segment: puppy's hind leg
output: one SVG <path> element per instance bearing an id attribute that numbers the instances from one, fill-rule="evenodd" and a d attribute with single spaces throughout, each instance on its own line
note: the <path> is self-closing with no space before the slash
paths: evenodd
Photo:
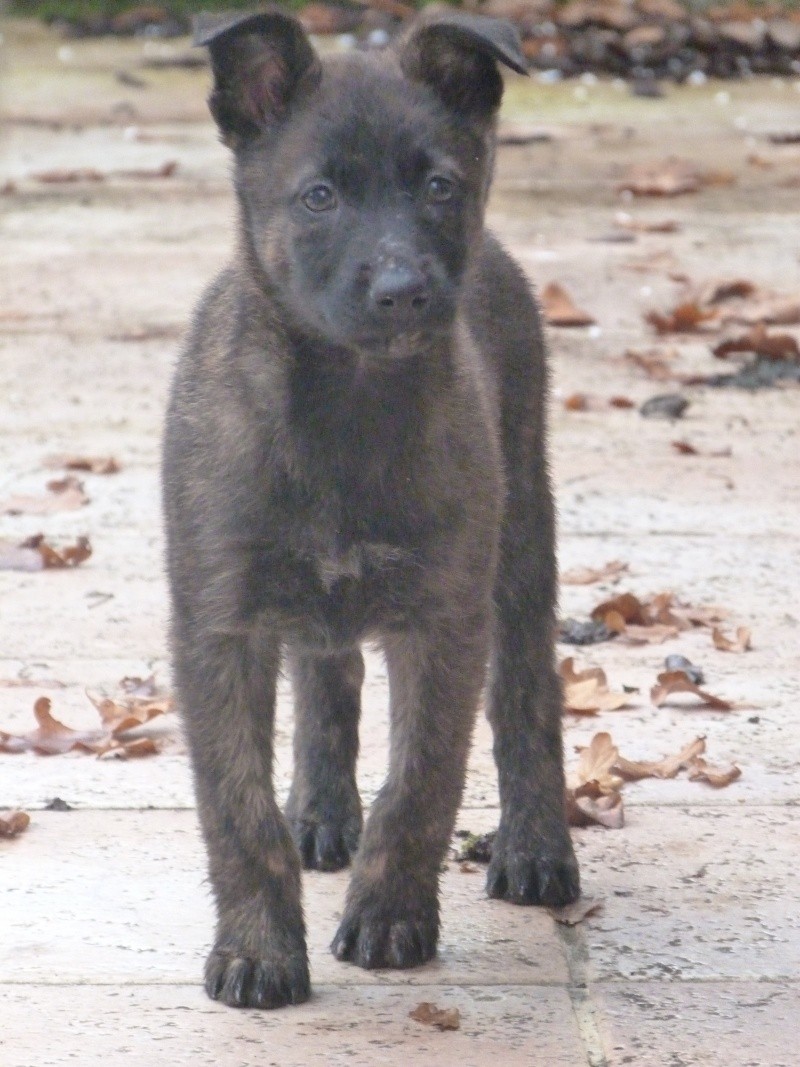
<path id="1" fill-rule="evenodd" d="M 364 663 L 360 650 L 325 656 L 292 650 L 289 657 L 295 699 L 294 776 L 285 813 L 305 868 L 332 871 L 346 867 L 357 849 L 362 826 L 362 808 L 355 777 L 361 688 L 364 677 Z"/>

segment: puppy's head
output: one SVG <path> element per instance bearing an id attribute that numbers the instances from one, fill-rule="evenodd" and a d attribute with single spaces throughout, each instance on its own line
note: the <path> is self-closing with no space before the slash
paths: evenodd
<path id="1" fill-rule="evenodd" d="M 452 323 L 471 246 L 480 231 L 493 162 L 494 122 L 503 91 L 499 62 L 523 73 L 526 68 L 515 32 L 508 23 L 457 14 L 418 21 L 390 51 L 318 58 L 298 21 L 277 11 L 200 23 L 196 39 L 210 48 L 215 81 L 209 104 L 225 142 L 234 151 L 244 234 L 250 254 L 287 314 L 297 325 L 337 344 L 364 349 L 381 349 L 399 336 L 442 332 Z"/>

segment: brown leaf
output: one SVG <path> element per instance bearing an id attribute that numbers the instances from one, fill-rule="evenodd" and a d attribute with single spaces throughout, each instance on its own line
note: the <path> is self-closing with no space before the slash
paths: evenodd
<path id="1" fill-rule="evenodd" d="M 680 231 L 681 227 L 676 220 L 646 220 L 636 219 L 626 213 L 620 212 L 615 218 L 615 224 L 622 229 L 630 232 L 641 233 L 672 234 Z"/>
<path id="2" fill-rule="evenodd" d="M 706 451 L 702 451 L 686 440 L 677 440 L 671 442 L 671 447 L 677 452 L 682 455 L 703 456 L 711 458 L 729 458 L 732 454 L 730 447 L 716 450 Z"/>
<path id="3" fill-rule="evenodd" d="M 564 409 L 571 411 L 600 411 L 612 408 L 623 409 L 629 409 L 635 407 L 635 403 L 630 398 L 616 394 L 606 399 L 595 395 L 578 392 L 570 395 L 564 401 Z"/>
<path id="4" fill-rule="evenodd" d="M 646 626 L 652 621 L 648 616 L 642 603 L 637 597 L 630 593 L 622 593 L 598 605 L 591 613 L 592 618 L 599 621 L 604 621 L 608 625 L 606 618 L 612 612 L 619 616 L 625 624 L 631 623 Z"/>
<path id="5" fill-rule="evenodd" d="M 652 379 L 658 381 L 667 381 L 674 380 L 675 376 L 674 369 L 667 363 L 667 358 L 674 358 L 675 350 L 652 349 L 644 352 L 628 348 L 624 354 L 623 359 L 644 371 Z"/>
<path id="6" fill-rule="evenodd" d="M 539 295 L 545 319 L 548 324 L 555 326 L 574 327 L 591 325 L 596 321 L 592 316 L 578 308 L 567 291 L 559 283 L 550 282 Z"/>
<path id="7" fill-rule="evenodd" d="M 659 334 L 695 332 L 705 324 L 717 318 L 717 310 L 702 307 L 695 301 L 685 301 L 670 311 L 664 313 L 654 310 L 647 312 L 644 317 L 648 323 L 654 327 Z"/>
<path id="8" fill-rule="evenodd" d="M 94 168 L 75 168 L 71 169 L 55 169 L 33 173 L 29 176 L 34 180 L 46 184 L 74 183 L 81 182 L 101 182 L 105 180 L 106 175 Z"/>
<path id="9" fill-rule="evenodd" d="M 628 192 L 635 196 L 675 196 L 698 191 L 704 183 L 703 176 L 698 168 L 691 162 L 673 157 L 665 160 L 631 165 L 617 187 L 619 192 Z"/>
<path id="10" fill-rule="evenodd" d="M 676 755 L 664 757 L 661 761 L 632 761 L 618 755 L 612 769 L 627 781 L 635 781 L 647 778 L 670 779 L 676 777 L 680 770 L 688 768 L 697 757 L 705 751 L 705 737 L 698 737 Z"/>
<path id="11" fill-rule="evenodd" d="M 88 698 L 98 711 L 104 727 L 115 737 L 128 731 L 140 727 L 155 717 L 166 713 L 171 710 L 172 703 L 169 698 L 158 700 L 138 700 L 134 699 L 118 702 L 107 697 L 99 698 L 87 693 Z"/>
<path id="12" fill-rule="evenodd" d="M 599 825 L 609 829 L 621 829 L 624 825 L 624 810 L 622 797 L 620 792 L 602 793 L 595 783 L 588 783 L 573 790 L 566 790 L 566 807 L 568 824 L 579 829 L 595 825 Z"/>
<path id="13" fill-rule="evenodd" d="M 790 334 L 769 334 L 763 323 L 758 323 L 745 333 L 722 341 L 711 349 L 716 357 L 723 359 L 733 353 L 745 352 L 754 354 L 766 359 L 795 361 L 800 358 L 800 346 L 796 338 Z"/>
<path id="14" fill-rule="evenodd" d="M 13 753 L 32 751 L 45 755 L 55 755 L 72 751 L 90 752 L 103 757 L 129 758 L 155 754 L 158 750 L 155 741 L 148 737 L 126 738 L 126 733 L 141 727 L 157 716 L 171 710 L 171 700 L 165 696 L 157 700 L 130 698 L 120 703 L 107 698 L 95 698 L 88 696 L 100 715 L 100 726 L 86 730 L 73 730 L 51 715 L 51 700 L 42 696 L 34 703 L 34 714 L 39 728 L 26 734 L 14 735 L 0 731 L 0 752 Z"/>
<path id="15" fill-rule="evenodd" d="M 741 776 L 741 770 L 736 764 L 726 768 L 722 768 L 709 764 L 703 758 L 696 758 L 688 769 L 688 776 L 690 780 L 704 782 L 716 788 L 721 788 L 730 784 Z"/>
<path id="16" fill-rule="evenodd" d="M 545 910 L 558 922 L 570 926 L 576 925 L 602 908 L 604 903 L 603 898 L 590 896 L 581 896 L 576 902 L 560 907 L 549 907 Z"/>
<path id="17" fill-rule="evenodd" d="M 72 471 L 81 471 L 99 474 L 111 474 L 119 472 L 120 467 L 116 459 L 110 456 L 88 456 L 69 454 L 52 454 L 44 458 L 43 465 L 49 469 L 64 469 Z"/>
<path id="18" fill-rule="evenodd" d="M 565 711 L 577 714 L 595 714 L 599 711 L 616 710 L 629 704 L 629 696 L 624 692 L 613 692 L 609 690 L 605 672 L 598 667 L 575 673 L 573 657 L 564 660 L 559 668 L 563 684 Z"/>
<path id="19" fill-rule="evenodd" d="M 41 697 L 36 700 L 33 711 L 39 727 L 25 735 L 0 734 L 0 750 L 8 752 L 17 752 L 31 750 L 43 755 L 53 755 L 66 753 L 75 749 L 88 752 L 95 751 L 97 744 L 102 741 L 104 731 L 97 729 L 82 731 L 70 728 L 52 716 L 50 698 Z"/>
<path id="20" fill-rule="evenodd" d="M 436 1004 L 429 1002 L 421 1002 L 416 1008 L 409 1012 L 409 1017 L 416 1021 L 436 1028 L 443 1031 L 460 1029 L 460 1015 L 457 1008 L 438 1008 Z"/>
<path id="21" fill-rule="evenodd" d="M 16 836 L 25 830 L 28 826 L 30 822 L 30 817 L 26 812 L 19 810 L 13 810 L 6 812 L 0 812 L 0 837 L 12 837 Z"/>
<path id="22" fill-rule="evenodd" d="M 600 568 L 582 567 L 572 568 L 562 573 L 560 578 L 561 584 L 576 585 L 585 585 L 603 581 L 616 580 L 630 568 L 628 564 L 618 560 L 611 560 Z"/>
<path id="23" fill-rule="evenodd" d="M 676 694 L 687 693 L 698 697 L 703 705 L 719 711 L 730 711 L 733 706 L 730 702 L 714 696 L 706 691 L 702 690 L 694 683 L 683 670 L 662 672 L 657 677 L 657 684 L 651 688 L 651 701 L 657 707 L 669 702 L 668 698 Z"/>
<path id="24" fill-rule="evenodd" d="M 48 496 L 15 495 L 0 503 L 0 512 L 8 514 L 26 514 L 45 515 L 66 510 L 75 510 L 87 504 L 89 500 L 79 479 L 69 475 L 63 479 L 53 480 L 47 483 Z"/>
<path id="25" fill-rule="evenodd" d="M 697 298 L 699 303 L 706 305 L 712 305 L 733 299 L 750 297 L 757 292 L 757 287 L 753 282 L 746 279 L 728 279 L 728 280 L 709 283 L 702 288 Z"/>
<path id="26" fill-rule="evenodd" d="M 35 549 L 42 558 L 42 566 L 46 569 L 59 569 L 77 566 L 91 556 L 93 550 L 87 537 L 78 537 L 74 545 L 68 546 L 62 549 L 56 549 L 45 541 L 44 535 L 39 534 L 26 539 L 19 548 Z"/>
<path id="27" fill-rule="evenodd" d="M 622 779 L 610 773 L 618 757 L 619 753 L 608 732 L 597 732 L 588 745 L 579 749 L 580 757 L 578 765 L 570 779 L 577 783 L 575 795 L 581 795 L 579 791 L 584 785 L 595 785 L 600 793 L 610 795 L 616 792 L 622 784 Z M 590 790 L 584 795 L 591 795 L 594 790 Z"/>
<path id="28" fill-rule="evenodd" d="M 712 630 L 712 640 L 716 648 L 721 651 L 741 653 L 751 650 L 751 633 L 749 629 L 745 627 L 737 627 L 735 638 L 730 638 L 725 635 L 720 628 L 715 626 Z"/>

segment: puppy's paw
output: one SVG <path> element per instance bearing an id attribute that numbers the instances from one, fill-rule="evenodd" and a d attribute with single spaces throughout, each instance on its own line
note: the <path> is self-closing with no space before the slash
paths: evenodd
<path id="1" fill-rule="evenodd" d="M 487 878 L 487 892 L 490 897 L 504 899 L 514 904 L 559 907 L 577 900 L 580 895 L 580 880 L 578 867 L 568 832 L 538 841 L 520 841 L 513 835 L 504 834 L 501 826 L 494 843 Z"/>
<path id="2" fill-rule="evenodd" d="M 351 962 L 365 969 L 388 968 L 411 968 L 422 964 L 435 957 L 438 938 L 438 914 L 435 906 L 432 914 L 416 914 L 407 918 L 388 914 L 379 907 L 366 907 L 346 913 L 332 943 L 331 950 L 338 960 Z"/>
<path id="3" fill-rule="evenodd" d="M 288 819 L 293 838 L 300 854 L 302 864 L 305 869 L 325 871 L 336 871 L 348 866 L 357 849 L 361 831 L 362 819 L 360 815 L 347 818 L 324 821 L 314 821 L 304 818 Z"/>
<path id="4" fill-rule="evenodd" d="M 270 1009 L 292 1004 L 299 1004 L 309 999 L 311 990 L 308 965 L 305 953 L 275 958 L 253 958 L 215 949 L 208 956 L 205 969 L 205 988 L 208 996 L 233 1007 L 244 1007 Z"/>

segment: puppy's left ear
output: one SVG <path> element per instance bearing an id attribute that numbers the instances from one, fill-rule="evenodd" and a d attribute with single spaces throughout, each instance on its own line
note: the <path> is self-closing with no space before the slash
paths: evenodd
<path id="1" fill-rule="evenodd" d="M 528 67 L 517 30 L 510 22 L 454 12 L 420 20 L 414 24 L 398 45 L 400 65 L 407 77 L 427 84 L 449 108 L 468 117 L 488 119 L 496 112 L 502 99 L 503 83 L 498 62 L 521 74 L 528 74 Z"/>

